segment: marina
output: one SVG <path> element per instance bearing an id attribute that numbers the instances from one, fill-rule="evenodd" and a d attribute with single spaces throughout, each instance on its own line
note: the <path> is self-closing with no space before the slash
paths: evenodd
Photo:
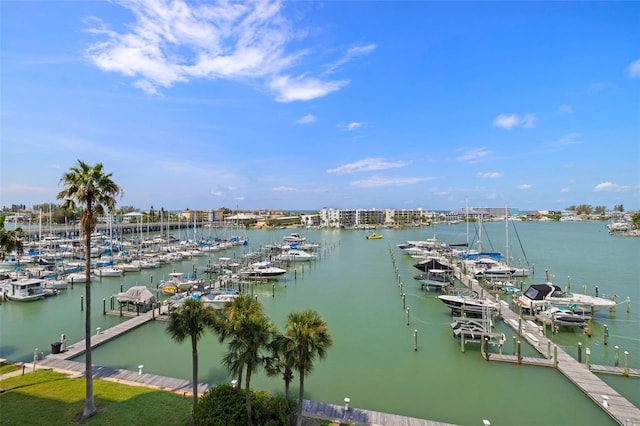
<path id="1" fill-rule="evenodd" d="M 412 278 L 415 274 L 412 259 L 396 250 L 393 244 L 419 237 L 433 228 L 386 231 L 383 245 L 366 243 L 366 231 L 301 231 L 308 239 L 322 243 L 316 260 L 288 267 L 288 272 L 273 283 L 255 284 L 247 288 L 257 296 L 275 323 L 280 325 L 288 312 L 308 306 L 318 310 L 327 320 L 336 340 L 335 346 L 309 377 L 306 388 L 309 399 L 339 406 L 349 396 L 353 408 L 383 412 L 455 424 L 476 424 L 487 418 L 493 424 L 506 424 L 527 403 L 518 398 L 496 411 L 490 401 L 470 389 L 456 385 L 468 381 L 492 387 L 492 398 L 507 399 L 514 391 L 525 398 L 538 392 L 562 397 L 565 405 L 580 405 L 580 412 L 569 416 L 560 409 L 550 408 L 561 424 L 581 424 L 598 419 L 600 425 L 620 423 L 601 408 L 603 398 L 590 397 L 552 368 L 482 361 L 480 345 L 468 345 L 464 353 L 451 337 L 451 313 L 436 297 L 442 293 L 438 289 L 425 290 Z M 558 370 L 576 356 L 577 342 L 591 349 L 592 376 L 600 365 L 614 365 L 614 345 L 630 353 L 630 374 L 638 367 L 637 314 L 638 289 L 630 272 L 622 271 L 614 282 L 597 276 L 597 268 L 571 268 L 570 252 L 561 263 L 545 262 L 551 234 L 564 232 L 571 227 L 600 224 L 531 224 L 520 226 L 531 230 L 527 240 L 528 254 L 542 270 L 549 269 L 554 274 L 570 275 L 575 288 L 586 282 L 599 284 L 601 292 L 617 292 L 620 302 L 615 313 L 596 312 L 590 338 L 577 330 L 548 335 L 567 355 L 567 360 L 559 359 Z M 27 304 L 7 302 L 0 305 L 0 315 L 29 315 L 30 333 L 18 335 L 11 330 L 2 316 L 2 357 L 27 363 L 33 356 L 33 349 L 46 347 L 63 332 L 73 341 L 80 341 L 83 334 L 79 301 L 85 284 L 79 284 L 56 297 Z M 169 341 L 162 322 L 150 321 L 96 348 L 93 354 L 96 365 L 136 372 L 138 365 L 145 365 L 144 372 L 187 380 L 191 373 L 188 365 L 164 362 L 169 352 L 172 359 L 188 358 L 186 348 Z M 103 315 L 102 303 L 118 292 L 121 282 L 125 288 L 146 283 L 152 289 L 175 268 L 186 274 L 219 258 L 217 254 L 187 260 L 158 268 L 129 274 L 120 279 L 105 278 L 94 282 L 94 326 L 106 330 L 135 316 L 134 311 L 123 315 Z M 539 336 L 539 330 L 522 321 L 522 359 L 535 358 L 548 362 L 545 336 Z M 639 398 L 632 373 L 629 377 L 599 373 L 599 379 L 637 407 Z M 239 259 L 243 253 L 282 238 L 283 231 L 248 231 L 250 246 L 223 255 Z M 513 322 L 496 323 L 492 332 L 506 335 L 506 348 L 517 334 L 518 316 L 509 317 L 504 309 L 501 314 Z M 224 369 L 201 360 L 202 383 L 213 383 L 226 380 Z M 435 228 L 439 240 L 454 243 L 463 236 L 463 226 Z M 205 337 L 201 345 L 204 360 L 218 359 L 222 350 L 213 337 Z M 255 387 L 279 392 L 282 385 L 276 380 L 258 374 Z M 635 242 L 609 236 L 604 228 L 604 236 L 624 246 L 614 254 L 622 261 Z M 531 250 L 529 246 L 547 225 L 549 232 L 541 250 Z M 447 397 L 453 393 L 464 402 L 465 410 L 454 410 Z M 32 325 L 43 316 L 57 319 L 44 329 Z M 418 389 L 429 404 L 416 404 L 413 395 Z M 603 325 L 608 324 L 609 344 L 603 345 Z M 501 295 L 500 306 L 511 305 L 510 295 Z M 395 253 L 398 272 L 394 271 L 389 255 L 390 250 Z M 498 357 L 498 347 L 492 346 L 490 360 Z M 629 295 L 632 306 L 627 313 L 625 301 Z M 533 344 L 524 341 L 527 334 L 536 339 Z M 398 297 L 400 281 L 405 297 Z M 6 356 L 16 350 L 24 355 Z M 596 239 L 593 244 L 598 247 L 603 241 Z M 360 356 L 362 348 L 366 348 L 366 357 Z M 143 339 L 145 347 L 135 344 Z M 531 282 L 543 281 L 534 276 Z M 583 231 L 575 234 L 590 235 Z"/>

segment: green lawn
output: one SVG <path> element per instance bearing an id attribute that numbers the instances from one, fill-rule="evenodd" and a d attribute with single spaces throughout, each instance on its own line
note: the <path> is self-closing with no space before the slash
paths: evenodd
<path id="1" fill-rule="evenodd" d="M 0 425 L 69 425 L 78 424 L 84 406 L 85 386 L 84 379 L 73 378 L 56 372 L 42 370 L 31 373 L 5 379 L 0 382 Z M 94 399 L 99 412 L 83 424 L 90 425 L 188 425 L 191 415 L 192 398 L 165 391 L 160 391 L 144 387 L 130 386 L 104 380 L 94 379 Z"/>
<path id="2" fill-rule="evenodd" d="M 0 375 L 11 372 L 17 370 L 22 367 L 19 367 L 11 363 L 4 362 L 0 362 Z"/>

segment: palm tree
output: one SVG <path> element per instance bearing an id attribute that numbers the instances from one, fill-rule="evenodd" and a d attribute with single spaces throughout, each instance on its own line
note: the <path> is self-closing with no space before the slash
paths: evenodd
<path id="1" fill-rule="evenodd" d="M 282 377 L 285 383 L 285 399 L 289 404 L 289 395 L 290 385 L 293 380 L 294 376 L 293 372 L 294 364 L 295 345 L 293 341 L 286 336 L 281 334 L 276 334 L 273 338 L 269 345 L 271 352 L 271 357 L 267 358 L 266 368 L 267 374 L 271 376 L 282 374 Z"/>
<path id="2" fill-rule="evenodd" d="M 198 352 L 197 345 L 207 327 L 212 327 L 214 320 L 215 312 L 213 308 L 209 307 L 205 307 L 203 301 L 188 298 L 184 304 L 170 314 L 170 321 L 166 330 L 173 340 L 180 342 L 184 341 L 187 337 L 191 337 L 192 355 L 192 374 L 193 396 L 193 405 L 194 409 L 197 404 L 198 398 Z"/>
<path id="3" fill-rule="evenodd" d="M 299 378 L 299 389 L 298 406 L 297 425 L 302 426 L 302 421 L 303 398 L 304 392 L 304 377 L 311 372 L 313 368 L 313 361 L 316 356 L 321 359 L 325 357 L 327 349 L 332 345 L 332 339 L 325 322 L 317 312 L 310 309 L 300 312 L 293 312 L 288 315 L 286 321 L 286 329 L 285 336 L 292 341 L 294 345 L 293 352 L 293 365 L 297 369 Z"/>
<path id="4" fill-rule="evenodd" d="M 96 217 L 104 214 L 105 206 L 110 212 L 114 209 L 116 202 L 116 196 L 121 196 L 123 191 L 112 179 L 112 173 L 104 174 L 102 162 L 91 166 L 79 160 L 76 164 L 60 178 L 60 183 L 64 185 L 64 189 L 57 194 L 57 199 L 64 199 L 62 208 L 74 210 L 78 204 L 83 209 L 80 221 L 81 229 L 81 234 L 84 238 L 85 250 L 85 274 L 86 278 L 85 295 L 86 302 L 85 317 L 85 343 L 86 347 L 85 360 L 86 393 L 83 414 L 84 419 L 93 416 L 97 411 L 94 401 L 93 393 L 91 343 L 91 285 L 90 280 L 91 268 L 91 235 L 95 228 Z"/>
<path id="5" fill-rule="evenodd" d="M 228 367 L 230 371 L 235 371 L 239 368 L 246 368 L 245 387 L 245 392 L 247 416 L 247 424 L 252 425 L 251 401 L 251 397 L 250 385 L 252 373 L 257 372 L 259 368 L 265 364 L 267 358 L 263 353 L 270 343 L 275 332 L 274 326 L 265 314 L 261 312 L 243 316 L 237 325 L 234 335 L 231 339 L 228 352 L 223 359 L 223 363 Z"/>
<path id="6" fill-rule="evenodd" d="M 0 260 L 4 260 L 5 254 L 16 250 L 18 254 L 22 254 L 23 248 L 22 240 L 18 237 L 22 232 L 22 228 L 17 228 L 13 230 L 5 230 L 4 225 L 5 220 L 5 216 L 0 216 L 0 253 L 1 255 Z"/>
<path id="7" fill-rule="evenodd" d="M 262 307 L 260 303 L 249 295 L 240 295 L 225 305 L 222 314 L 217 315 L 216 320 L 213 326 L 214 330 L 218 335 L 220 343 L 228 339 L 237 339 L 242 338 L 243 330 L 241 326 L 243 319 L 249 316 L 262 314 Z M 244 369 L 243 354 L 244 349 L 241 345 L 233 348 L 238 352 L 234 353 L 230 352 L 224 357 L 228 359 L 225 364 L 229 372 L 237 377 L 237 390 L 241 389 L 242 383 L 242 374 Z"/>

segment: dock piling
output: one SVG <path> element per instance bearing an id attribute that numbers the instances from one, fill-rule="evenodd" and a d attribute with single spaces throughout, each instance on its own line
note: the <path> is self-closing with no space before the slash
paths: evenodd
<path id="1" fill-rule="evenodd" d="M 80 299 L 80 304 L 81 312 L 84 311 L 84 298 L 81 294 Z"/>
<path id="2" fill-rule="evenodd" d="M 617 367 L 619 366 L 619 347 L 617 344 L 614 348 L 614 366 Z"/>
<path id="3" fill-rule="evenodd" d="M 629 377 L 629 353 L 630 352 L 626 351 L 624 353 L 624 375 L 625 377 Z"/>
<path id="4" fill-rule="evenodd" d="M 414 334 L 413 332 L 414 338 L 414 351 L 417 351 L 418 347 L 418 330 L 416 329 L 414 329 Z"/>
<path id="5" fill-rule="evenodd" d="M 606 347 L 607 343 L 607 339 L 609 334 L 608 330 L 608 326 L 605 324 L 604 324 L 603 341 L 603 342 Z"/>
<path id="6" fill-rule="evenodd" d="M 410 309 L 408 306 L 406 309 L 406 313 L 407 327 L 410 323 Z"/>
<path id="7" fill-rule="evenodd" d="M 578 342 L 578 350 L 577 359 L 578 363 L 582 363 L 582 343 L 580 342 Z"/>

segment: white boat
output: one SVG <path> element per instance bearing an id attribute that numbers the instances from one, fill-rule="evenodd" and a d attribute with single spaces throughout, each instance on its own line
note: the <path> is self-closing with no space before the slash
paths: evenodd
<path id="1" fill-rule="evenodd" d="M 593 296 L 582 294 L 572 293 L 563 291 L 560 287 L 549 282 L 542 284 L 536 284 L 530 285 L 528 289 L 514 301 L 523 308 L 535 312 L 542 311 L 550 307 L 561 307 L 568 308 L 574 312 L 596 312 L 603 309 L 615 307 L 616 303 L 614 299 Z"/>
<path id="2" fill-rule="evenodd" d="M 271 261 L 262 261 L 253 263 L 246 267 L 239 270 L 238 273 L 241 275 L 256 277 L 272 278 L 280 276 L 286 273 L 286 270 L 272 265 Z"/>
<path id="3" fill-rule="evenodd" d="M 0 291 L 3 297 L 10 300 L 19 301 L 32 301 L 42 299 L 46 296 L 44 289 L 42 286 L 43 279 L 23 278 L 24 279 L 12 280 L 5 280 L 0 283 Z"/>
<path id="4" fill-rule="evenodd" d="M 479 315 L 488 312 L 493 313 L 498 310 L 498 304 L 490 299 L 486 299 L 478 298 L 477 295 L 459 294 L 444 294 L 437 297 L 450 308 L 455 313 L 464 311 L 465 314 L 474 314 Z"/>
<path id="5" fill-rule="evenodd" d="M 43 288 L 48 289 L 54 289 L 56 290 L 67 289 L 67 288 L 69 284 L 66 280 L 57 279 L 53 278 L 45 278 L 42 284 Z"/>
<path id="6" fill-rule="evenodd" d="M 239 293 L 233 292 L 235 293 L 211 294 L 204 294 L 197 297 L 194 294 L 194 298 L 198 298 L 204 302 L 205 306 L 211 306 L 215 309 L 223 309 L 226 304 L 232 301 L 239 296 Z"/>
<path id="7" fill-rule="evenodd" d="M 172 310 L 184 304 L 185 301 L 191 299 L 200 300 L 207 306 L 213 307 L 215 309 L 222 309 L 225 305 L 239 296 L 239 292 L 220 293 L 206 293 L 196 292 L 192 293 L 188 292 L 183 292 L 177 293 L 163 302 L 168 305 Z"/>
<path id="8" fill-rule="evenodd" d="M 541 317 L 552 322 L 555 325 L 569 327 L 584 327 L 588 325 L 589 316 L 576 313 L 567 308 L 561 307 L 551 307 L 540 313 Z"/>
<path id="9" fill-rule="evenodd" d="M 306 241 L 306 237 L 302 237 L 299 233 L 290 233 L 290 234 L 283 237 L 283 241 L 290 243 L 301 243 L 305 241 Z"/>
<path id="10" fill-rule="evenodd" d="M 124 273 L 123 269 L 119 268 L 111 267 L 101 267 L 93 270 L 93 274 L 101 278 L 104 277 L 121 277 Z"/>
<path id="11" fill-rule="evenodd" d="M 489 258 L 481 258 L 474 261 L 468 261 L 469 264 L 475 272 L 474 274 L 476 278 L 493 278 L 516 277 L 524 277 L 528 275 L 528 270 L 522 268 L 518 268 L 510 266 L 505 263 Z"/>
<path id="12" fill-rule="evenodd" d="M 78 273 L 71 273 L 66 276 L 65 280 L 69 283 L 85 283 L 86 281 L 86 276 L 84 272 L 80 272 Z"/>
<path id="13" fill-rule="evenodd" d="M 134 261 L 123 263 L 118 266 L 125 272 L 136 272 L 141 270 L 142 269 L 141 265 L 141 261 L 135 260 Z"/>
<path id="14" fill-rule="evenodd" d="M 296 262 L 309 261 L 315 259 L 315 255 L 301 250 L 295 249 L 291 249 L 276 256 L 276 260 Z"/>

